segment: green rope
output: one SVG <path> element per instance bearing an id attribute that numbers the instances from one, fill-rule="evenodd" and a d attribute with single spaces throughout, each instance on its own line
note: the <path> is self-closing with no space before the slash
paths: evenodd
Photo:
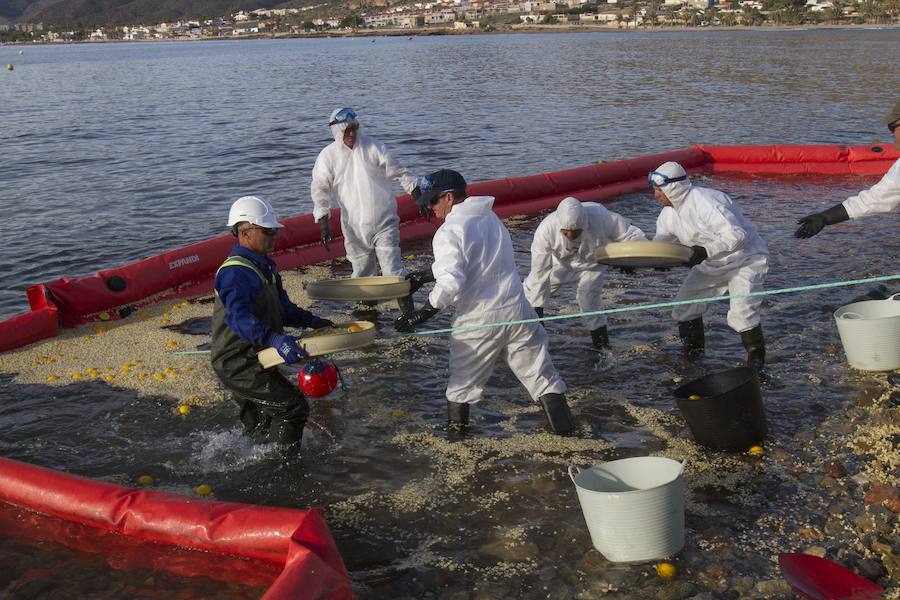
<path id="1" fill-rule="evenodd" d="M 382 337 L 375 341 L 398 339 L 410 336 L 426 336 L 504 326 L 537 322 L 568 319 L 589 316 L 620 313 L 671 307 L 675 306 L 728 300 L 736 298 L 776 295 L 823 289 L 856 285 L 900 279 L 900 274 L 891 275 L 802 286 L 770 290 L 709 297 L 697 299 L 680 300 L 569 314 L 530 319 L 525 319 L 494 323 L 473 325 L 457 328 L 446 328 Z M 173 352 L 174 355 L 210 354 L 210 350 L 187 351 Z"/>
<path id="2" fill-rule="evenodd" d="M 495 323 L 473 325 L 464 327 L 429 330 L 400 335 L 389 336 L 379 339 L 388 340 L 411 336 L 426 336 L 504 326 L 546 321 L 568 319 L 589 316 L 619 313 L 670 307 L 682 305 L 695 304 L 749 297 L 777 295 L 798 292 L 895 280 L 900 278 L 900 274 L 849 280 L 763 291 L 734 294 L 686 300 L 680 300 L 600 310 L 530 319 L 526 319 Z"/>

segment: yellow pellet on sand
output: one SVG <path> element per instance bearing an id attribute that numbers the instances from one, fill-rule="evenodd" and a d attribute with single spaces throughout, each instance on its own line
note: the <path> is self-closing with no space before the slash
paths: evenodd
<path id="1" fill-rule="evenodd" d="M 169 319 L 164 319 L 160 321 L 161 325 L 166 326 L 168 326 L 170 323 Z"/>
<path id="2" fill-rule="evenodd" d="M 47 377 L 47 381 L 50 382 L 54 382 L 58 380 L 59 378 L 58 376 L 54 375 L 50 375 Z"/>
<path id="3" fill-rule="evenodd" d="M 152 485 L 156 482 L 153 477 L 149 475 L 142 475 L 137 479 L 137 483 L 142 486 L 148 486 Z"/>
<path id="4" fill-rule="evenodd" d="M 110 318 L 110 314 L 107 312 L 102 312 L 97 316 L 103 321 L 108 321 Z"/>
<path id="5" fill-rule="evenodd" d="M 748 454 L 751 456 L 764 456 L 764 448 L 759 445 L 754 445 L 748 449 Z"/>
<path id="6" fill-rule="evenodd" d="M 677 573 L 677 568 L 672 564 L 667 562 L 663 562 L 655 565 L 655 569 L 658 576 L 665 579 L 670 579 L 675 577 Z"/>
<path id="7" fill-rule="evenodd" d="M 162 373 L 155 373 L 153 376 L 154 380 L 158 381 L 162 381 L 166 379 L 166 376 Z"/>
<path id="8" fill-rule="evenodd" d="M 111 382 L 115 379 L 115 376 L 110 374 L 109 374 L 104 377 L 104 378 L 106 381 Z"/>
<path id="9" fill-rule="evenodd" d="M 188 415 L 191 411 L 191 407 L 187 405 L 182 405 L 178 407 L 178 412 L 182 415 Z"/>
<path id="10" fill-rule="evenodd" d="M 177 347 L 178 343 L 174 340 L 170 340 L 166 342 L 166 347 L 172 349 Z"/>
<path id="11" fill-rule="evenodd" d="M 71 378 L 74 380 L 79 380 L 83 378 L 84 374 L 80 372 L 75 372 L 77 373 L 72 373 Z"/>

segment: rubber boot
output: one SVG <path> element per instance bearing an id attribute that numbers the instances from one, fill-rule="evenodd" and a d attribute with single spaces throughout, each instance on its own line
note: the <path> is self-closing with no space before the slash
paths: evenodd
<path id="1" fill-rule="evenodd" d="M 683 346 L 684 353 L 689 356 L 698 356 L 703 354 L 705 346 L 705 337 L 702 316 L 691 320 L 679 322 L 679 333 Z"/>
<path id="2" fill-rule="evenodd" d="M 609 337 L 606 325 L 601 327 L 590 331 L 591 336 L 594 347 L 598 350 L 609 349 Z"/>
<path id="3" fill-rule="evenodd" d="M 747 364 L 759 372 L 763 369 L 765 362 L 765 347 L 764 338 L 761 325 L 757 326 L 749 330 L 740 333 L 742 343 L 747 351 Z"/>
<path id="4" fill-rule="evenodd" d="M 564 395 L 557 393 L 548 393 L 540 397 L 539 400 L 544 410 L 548 424 L 552 432 L 558 435 L 565 435 L 569 433 L 573 430 L 573 419 Z"/>
<path id="5" fill-rule="evenodd" d="M 447 400 L 448 418 L 448 430 L 458 432 L 463 431 L 469 425 L 469 411 L 470 405 L 467 403 L 454 402 Z"/>
<path id="6" fill-rule="evenodd" d="M 414 301 L 411 295 L 403 297 L 397 298 L 397 302 L 402 315 L 408 315 L 412 313 L 415 309 Z"/>

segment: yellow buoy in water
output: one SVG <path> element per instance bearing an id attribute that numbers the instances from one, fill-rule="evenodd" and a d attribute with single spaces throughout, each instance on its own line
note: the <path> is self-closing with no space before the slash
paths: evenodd
<path id="1" fill-rule="evenodd" d="M 761 456 L 764 454 L 764 450 L 762 446 L 758 445 L 754 445 L 748 449 L 748 454 L 751 456 Z"/>
<path id="2" fill-rule="evenodd" d="M 674 577 L 677 573 L 677 568 L 672 564 L 667 562 L 663 562 L 655 565 L 655 569 L 658 576 L 665 579 L 670 579 Z"/>
<path id="3" fill-rule="evenodd" d="M 695 401 L 699 400 L 702 398 L 700 396 L 696 394 L 693 394 L 688 397 L 688 400 Z"/>
<path id="4" fill-rule="evenodd" d="M 187 405 L 182 405 L 178 407 L 178 412 L 182 415 L 188 415 L 191 411 L 191 407 Z"/>
<path id="5" fill-rule="evenodd" d="M 143 475 L 137 478 L 137 483 L 142 486 L 148 486 L 153 485 L 155 481 L 153 477 L 149 475 Z"/>
<path id="6" fill-rule="evenodd" d="M 362 331 L 362 327 L 354 323 L 350 325 L 349 325 L 347 329 L 348 332 L 352 333 Z"/>
<path id="7" fill-rule="evenodd" d="M 195 488 L 195 493 L 200 496 L 206 496 L 212 493 L 212 489 L 210 485 L 206 484 L 201 484 Z"/>

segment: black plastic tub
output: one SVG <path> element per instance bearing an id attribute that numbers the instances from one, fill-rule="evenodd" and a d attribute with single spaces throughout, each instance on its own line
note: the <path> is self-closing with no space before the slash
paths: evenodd
<path id="1" fill-rule="evenodd" d="M 676 402 L 684 417 L 696 442 L 712 449 L 729 452 L 742 452 L 757 444 L 761 443 L 767 432 L 767 425 L 759 381 L 755 370 L 749 367 L 739 367 L 703 376 L 675 389 Z M 699 399 L 688 399 L 695 394 Z"/>

